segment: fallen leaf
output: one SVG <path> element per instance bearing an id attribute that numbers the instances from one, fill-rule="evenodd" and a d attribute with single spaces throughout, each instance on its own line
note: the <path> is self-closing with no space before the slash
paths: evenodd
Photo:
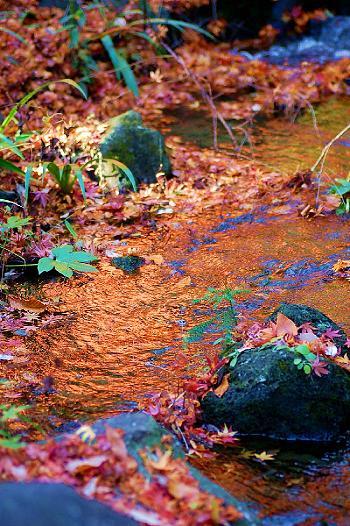
<path id="1" fill-rule="evenodd" d="M 286 335 L 292 336 L 296 336 L 298 333 L 298 329 L 294 322 L 284 315 L 283 313 L 279 312 L 277 316 L 276 327 L 276 333 L 277 337 L 282 337 Z"/>
<path id="2" fill-rule="evenodd" d="M 191 285 L 191 277 L 189 276 L 186 277 L 180 280 L 177 284 L 177 286 L 182 287 L 183 287 Z"/>
<path id="3" fill-rule="evenodd" d="M 13 308 L 19 310 L 23 310 L 36 313 L 40 313 L 44 312 L 47 308 L 45 304 L 35 298 L 31 298 L 27 300 L 11 296 L 7 299 L 9 300 L 9 305 Z"/>
<path id="4" fill-rule="evenodd" d="M 76 474 L 78 472 L 84 471 L 92 467 L 100 467 L 107 459 L 107 455 L 98 455 L 93 457 L 80 459 L 76 459 L 69 461 L 66 465 L 66 469 L 68 472 Z"/>
<path id="5" fill-rule="evenodd" d="M 158 254 L 148 255 L 148 259 L 157 265 L 162 265 L 164 262 L 164 257 L 162 255 Z"/>
<path id="6" fill-rule="evenodd" d="M 229 381 L 230 373 L 226 373 L 228 374 L 225 374 L 220 385 L 214 390 L 215 394 L 219 397 L 222 397 L 226 392 L 229 387 Z"/>
<path id="7" fill-rule="evenodd" d="M 122 460 L 126 460 L 128 457 L 128 451 L 123 438 L 123 430 L 113 428 L 109 426 L 106 426 L 106 437 L 111 447 L 111 449 L 118 459 Z"/>
<path id="8" fill-rule="evenodd" d="M 267 461 L 274 460 L 274 455 L 266 452 L 267 451 L 264 451 L 260 453 L 255 453 L 254 456 L 256 459 L 262 461 L 262 462 Z"/>

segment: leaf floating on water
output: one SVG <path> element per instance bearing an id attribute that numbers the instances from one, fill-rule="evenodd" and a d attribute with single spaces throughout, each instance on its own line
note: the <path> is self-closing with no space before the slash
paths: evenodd
<path id="1" fill-rule="evenodd" d="M 189 276 L 186 277 L 180 280 L 177 284 L 177 286 L 181 287 L 190 286 L 191 284 L 191 277 Z"/>
<path id="2" fill-rule="evenodd" d="M 273 460 L 274 460 L 275 456 L 274 454 L 268 453 L 265 451 L 264 451 L 260 453 L 254 453 L 254 455 L 253 456 L 258 460 L 262 462 Z"/>
<path id="3" fill-rule="evenodd" d="M 152 262 L 157 265 L 162 265 L 164 262 L 164 257 L 162 255 L 158 254 L 153 254 L 149 256 L 148 255 L 148 259 Z"/>

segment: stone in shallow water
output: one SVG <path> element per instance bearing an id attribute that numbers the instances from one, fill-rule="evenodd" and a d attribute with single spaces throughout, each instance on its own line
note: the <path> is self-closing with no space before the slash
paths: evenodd
<path id="1" fill-rule="evenodd" d="M 115 512 L 106 506 L 96 501 L 86 499 L 80 496 L 71 488 L 62 484 L 50 484 L 33 482 L 29 483 L 14 483 L 0 483 L 0 522 L 2 526 L 138 526 L 136 522 L 132 519 Z"/>
<path id="2" fill-rule="evenodd" d="M 307 375 L 296 367 L 293 362 L 295 356 L 293 351 L 276 349 L 273 345 L 264 349 L 260 348 L 250 349 L 242 352 L 235 367 L 231 371 L 229 388 L 221 399 L 211 391 L 202 402 L 203 422 L 220 426 L 224 424 L 230 425 L 242 434 L 264 436 L 277 439 L 297 440 L 334 441 L 350 430 L 350 373 L 333 364 L 328 365 L 329 374 L 325 376 Z M 298 324 L 308 321 L 312 323 L 323 333 L 328 327 L 340 329 L 334 322 L 315 309 L 300 305 L 283 304 L 278 310 Z M 270 318 L 275 319 L 277 311 Z"/>
<path id="3" fill-rule="evenodd" d="M 166 152 L 163 136 L 158 131 L 145 127 L 142 122 L 142 118 L 140 114 L 134 111 L 129 111 L 111 120 L 111 132 L 102 142 L 100 148 L 102 154 L 104 158 L 113 158 L 117 159 L 123 163 L 130 169 L 138 183 L 152 183 L 156 182 L 156 174 L 161 170 L 168 176 L 171 172 L 170 162 Z"/>
<path id="4" fill-rule="evenodd" d="M 126 273 L 132 273 L 136 272 L 139 268 L 145 264 L 145 259 L 141 257 L 133 255 L 134 256 L 126 256 L 116 257 L 111 260 L 112 265 L 122 270 Z"/>

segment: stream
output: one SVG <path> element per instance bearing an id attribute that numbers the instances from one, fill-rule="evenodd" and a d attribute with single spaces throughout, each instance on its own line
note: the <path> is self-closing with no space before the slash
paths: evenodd
<path id="1" fill-rule="evenodd" d="M 54 393 L 36 396 L 36 410 L 46 422 L 48 432 L 54 433 L 76 427 L 81 419 L 90 421 L 134 408 L 150 394 L 163 389 L 177 390 L 180 374 L 172 367 L 187 328 L 205 318 L 207 313 L 191 304 L 191 300 L 202 296 L 207 287 L 247 287 L 252 292 L 240 302 L 240 310 L 253 319 L 263 319 L 282 301 L 307 304 L 319 309 L 350 333 L 350 283 L 334 276 L 332 267 L 338 259 L 350 259 L 350 235 L 347 217 L 332 214 L 309 221 L 299 216 L 300 195 L 291 195 L 284 203 L 277 200 L 238 212 L 225 205 L 203 210 L 199 216 L 188 214 L 176 221 L 165 218 L 166 234 L 158 231 L 148 236 L 125 241 L 125 245 L 143 253 L 162 254 L 165 265 L 145 265 L 136 275 L 127 275 L 103 261 L 96 276 L 79 278 L 70 283 L 60 281 L 46 285 L 43 290 L 49 299 L 59 299 L 61 311 L 68 314 L 65 323 L 36 332 L 27 339 L 31 378 L 54 378 Z M 244 458 L 233 450 L 226 450 L 214 459 L 194 460 L 195 465 L 241 500 L 251 502 L 264 518 L 263 524 L 270 526 L 301 524 L 338 525 L 349 524 L 350 450 L 343 446 L 268 443 L 242 440 L 246 450 L 274 452 L 275 460 L 263 463 Z M 305 113 L 292 122 L 281 118 L 259 122 L 252 130 L 252 146 L 242 150 L 263 165 L 289 173 L 310 167 L 326 142 L 349 121 L 350 109 L 347 101 L 331 100 L 316 110 L 317 127 L 313 113 Z M 171 133 L 202 147 L 210 147 L 212 134 L 209 121 L 203 114 L 172 115 Z M 350 165 L 350 142 L 345 136 L 330 153 L 327 164 L 329 173 L 343 177 Z M 204 355 L 215 352 L 212 333 L 188 349 L 194 371 L 202 365 Z M 12 376 L 18 380 L 28 373 L 28 365 L 12 364 Z M 219 142 L 229 150 L 228 138 L 220 131 Z"/>

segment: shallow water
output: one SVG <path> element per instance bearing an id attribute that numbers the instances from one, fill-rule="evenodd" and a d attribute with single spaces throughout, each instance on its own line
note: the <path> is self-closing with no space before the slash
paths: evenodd
<path id="1" fill-rule="evenodd" d="M 333 215 L 308 221 L 298 216 L 298 196 L 291 195 L 283 202 L 257 203 L 254 209 L 238 212 L 225 205 L 218 209 L 204 210 L 200 215 L 166 219 L 167 235 L 155 232 L 147 237 L 125 242 L 141 253 L 164 255 L 165 265 L 144 265 L 136 275 L 127 275 L 103 261 L 99 275 L 79 278 L 71 283 L 51 283 L 44 288 L 49 298 L 61 298 L 60 310 L 68 313 L 66 322 L 53 328 L 36 332 L 29 338 L 27 346 L 30 352 L 30 373 L 36 378 L 53 377 L 55 393 L 37 396 L 27 390 L 25 396 L 35 401 L 38 415 L 47 415 L 50 432 L 69 427 L 71 421 L 85 419 L 91 420 L 133 407 L 150 394 L 165 388 L 177 390 L 179 378 L 173 366 L 185 328 L 205 317 L 205 311 L 191 307 L 191 300 L 202 295 L 207 287 L 248 287 L 252 292 L 241 304 L 241 310 L 253 318 L 262 319 L 282 301 L 308 304 L 321 310 L 350 332 L 350 283 L 334 276 L 332 266 L 337 260 L 350 258 L 350 236 L 348 218 Z M 215 460 L 201 462 L 201 469 L 228 489 L 237 497 L 250 502 L 266 517 L 265 525 L 304 524 L 348 524 L 349 452 L 314 447 L 260 443 L 243 445 L 256 451 L 278 449 L 276 460 L 263 464 L 244 459 L 235 452 L 226 451 Z M 349 108 L 345 102 L 331 101 L 318 110 L 319 135 L 310 116 L 304 115 L 295 125 L 282 119 L 264 123 L 254 130 L 254 154 L 259 162 L 291 174 L 296 169 L 310 166 L 326 141 L 349 120 Z M 183 118 L 173 124 L 173 132 L 187 139 L 202 141 L 212 135 L 208 123 L 198 113 L 195 120 L 184 122 Z M 337 146 L 328 159 L 328 173 L 341 176 L 349 166 L 350 154 L 346 143 Z M 202 364 L 205 355 L 216 351 L 210 342 L 215 337 L 209 333 L 206 339 L 188 350 L 194 370 Z M 29 367 L 9 364 L 7 373 L 19 381 Z"/>

